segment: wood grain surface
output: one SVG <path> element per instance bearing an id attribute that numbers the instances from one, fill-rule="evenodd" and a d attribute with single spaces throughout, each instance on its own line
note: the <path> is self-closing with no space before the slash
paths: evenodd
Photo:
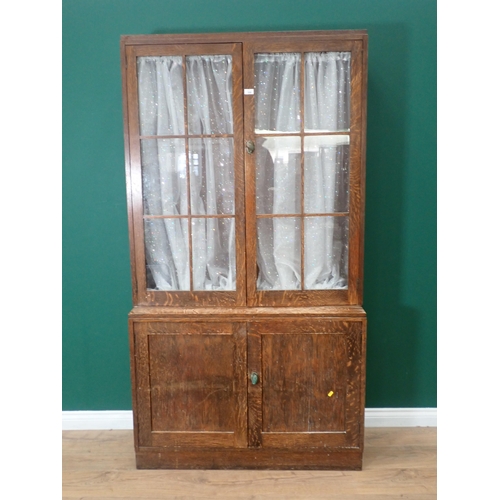
<path id="1" fill-rule="evenodd" d="M 205 321 L 210 321 L 210 317 L 229 316 L 232 318 L 246 318 L 244 319 L 259 317 L 298 317 L 302 316 L 341 317 L 364 317 L 367 315 L 361 306 L 301 307 L 252 307 L 230 308 L 192 308 L 172 307 L 170 308 L 137 306 L 132 309 L 130 316 L 135 321 L 141 319 L 148 320 L 161 317 L 172 319 L 177 318 L 188 319 L 199 318 Z"/>
<path id="2" fill-rule="evenodd" d="M 124 103 L 124 132 L 134 299 L 134 305 L 179 306 L 284 306 L 307 306 L 362 303 L 362 288 L 365 168 L 367 40 L 367 30 L 346 31 L 309 31 L 285 32 L 188 34 L 121 36 Z M 350 139 L 349 227 L 349 272 L 347 290 L 304 290 L 304 222 L 304 138 L 320 132 L 306 132 L 304 128 L 304 98 L 300 100 L 300 131 L 298 135 L 301 144 L 300 167 L 300 211 L 299 218 L 301 230 L 301 290 L 273 291 L 257 291 L 255 284 L 257 277 L 257 252 L 255 192 L 255 154 L 244 153 L 243 146 L 246 141 L 255 141 L 255 95 L 243 95 L 243 88 L 254 88 L 254 58 L 256 53 L 269 52 L 295 52 L 301 54 L 300 96 L 305 96 L 304 69 L 305 52 L 322 52 L 327 51 L 347 51 L 352 53 L 351 80 L 350 131 L 321 131 L 321 135 L 348 135 Z M 186 57 L 195 54 L 222 54 L 232 56 L 233 106 L 233 137 L 234 151 L 236 246 L 236 292 L 203 292 L 194 290 L 193 277 L 192 236 L 190 230 L 188 238 L 190 278 L 190 291 L 161 291 L 147 288 L 144 243 L 144 219 L 142 193 L 140 142 L 139 117 L 138 111 L 136 57 L 175 55 L 183 57 L 184 135 L 175 135 L 185 139 L 199 137 L 199 134 L 189 134 L 187 116 Z M 190 223 L 194 216 L 190 210 L 190 189 L 187 190 L 188 213 L 181 216 Z M 186 139 L 186 174 L 189 186 L 188 143 Z M 278 135 L 296 136 L 297 132 Z M 168 137 L 164 136 L 146 136 L 150 138 Z M 223 137 L 229 134 L 214 134 Z"/>
<path id="3" fill-rule="evenodd" d="M 134 307 L 129 316 L 129 330 L 136 461 L 136 468 L 201 469 L 361 469 L 363 456 L 366 340 L 366 314 L 362 307 L 363 245 L 366 130 L 367 30 L 337 31 L 184 34 L 121 37 L 126 172 L 132 266 Z M 190 228 L 188 239 L 190 290 L 178 291 L 155 290 L 147 281 L 143 221 L 166 216 L 144 213 L 142 191 L 141 140 L 175 136 L 141 136 L 139 127 L 137 57 L 168 55 L 182 56 L 184 131 L 177 136 L 185 142 L 186 185 L 190 186 L 189 139 L 204 137 L 231 137 L 234 147 L 235 214 L 196 214 L 191 211 L 190 188 L 187 192 L 187 212 L 176 216 L 190 224 L 197 218 L 228 217 L 235 219 L 236 289 L 232 291 L 194 290 L 193 239 Z M 300 101 L 300 131 L 292 133 L 281 132 L 278 136 L 296 136 L 300 143 L 300 206 L 298 214 L 256 214 L 256 155 L 244 150 L 245 141 L 255 141 L 255 96 L 242 90 L 255 88 L 254 71 L 255 54 L 264 52 L 296 52 L 301 54 Z M 305 53 L 344 50 L 351 53 L 350 128 L 345 131 L 305 131 Z M 188 90 L 186 57 L 203 54 L 229 54 L 232 59 L 232 93 L 233 129 L 231 134 L 191 134 L 188 125 Z M 305 211 L 305 139 L 315 134 L 350 136 L 349 207 L 344 212 L 311 214 Z M 306 244 L 303 237 L 306 217 L 343 217 L 349 220 L 349 257 L 348 288 L 340 290 L 309 290 L 304 286 Z M 256 290 L 258 252 L 256 221 L 271 221 L 270 217 L 286 217 L 297 216 L 301 227 L 301 290 Z M 141 498 L 126 470 L 123 480 L 132 486 L 115 498 Z M 178 492 L 173 484 L 174 498 L 202 498 L 195 487 L 192 493 Z M 271 489 L 250 498 L 278 498 Z M 96 488 L 96 498 L 109 498 L 109 490 Z M 296 493 L 285 481 L 284 499 Z M 155 486 L 145 498 L 154 498 L 158 494 Z M 227 498 L 242 498 L 236 490 Z"/>
<path id="4" fill-rule="evenodd" d="M 246 363 L 247 350 L 245 325 L 235 322 L 193 323 L 195 324 L 158 322 L 140 323 L 132 327 L 135 349 L 133 357 L 136 363 L 134 386 L 134 407 L 138 416 L 136 425 L 137 443 L 143 447 L 213 447 L 218 448 L 247 446 Z"/>
<path id="5" fill-rule="evenodd" d="M 346 500 L 433 500 L 437 498 L 436 439 L 436 428 L 367 428 L 366 435 L 363 471 L 287 471 L 167 470 L 136 470 L 132 431 L 64 431 L 62 443 L 63 480 L 62 488 L 63 499 L 98 500 L 153 500 L 168 499 L 189 500 L 214 498 L 232 500 L 321 500 L 325 499 Z"/>
<path id="6" fill-rule="evenodd" d="M 347 318 L 295 315 L 279 316 L 272 309 L 266 317 L 236 323 L 230 315 L 220 315 L 217 310 L 201 317 L 212 321 L 187 321 L 183 315 L 178 320 L 155 313 L 152 307 L 147 321 L 132 321 L 135 366 L 133 384 L 137 463 L 138 468 L 199 468 L 336 469 L 352 470 L 361 468 L 363 447 L 363 407 L 365 374 L 364 355 L 366 318 L 362 316 Z M 258 382 L 252 383 L 251 376 L 255 372 Z"/>

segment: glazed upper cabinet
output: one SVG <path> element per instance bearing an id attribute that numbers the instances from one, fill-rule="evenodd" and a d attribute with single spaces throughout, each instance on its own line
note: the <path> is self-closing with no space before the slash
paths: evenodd
<path id="1" fill-rule="evenodd" d="M 126 166 L 134 308 L 129 315 L 135 446 L 138 468 L 291 468 L 360 469 L 363 449 L 366 336 L 366 315 L 362 307 L 362 286 L 366 104 L 367 34 L 363 31 L 252 33 L 122 36 L 122 55 Z"/>
<path id="2" fill-rule="evenodd" d="M 135 303 L 143 305 L 184 305 L 255 306 L 361 304 L 362 284 L 363 185 L 365 72 L 361 39 L 347 39 L 334 33 L 329 36 L 309 34 L 247 38 L 239 43 L 213 43 L 215 37 L 193 37 L 195 44 L 155 37 L 130 37 L 125 51 L 129 194 L 133 232 L 132 250 Z"/>

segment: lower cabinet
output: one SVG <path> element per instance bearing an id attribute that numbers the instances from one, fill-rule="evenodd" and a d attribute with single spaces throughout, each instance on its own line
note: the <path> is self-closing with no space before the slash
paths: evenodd
<path id="1" fill-rule="evenodd" d="M 195 320 L 176 318 L 130 319 L 135 441 L 138 468 L 223 468 L 312 469 L 360 469 L 362 461 L 364 417 L 365 363 L 365 318 L 324 318 L 302 317 L 231 321 L 214 317 Z"/>

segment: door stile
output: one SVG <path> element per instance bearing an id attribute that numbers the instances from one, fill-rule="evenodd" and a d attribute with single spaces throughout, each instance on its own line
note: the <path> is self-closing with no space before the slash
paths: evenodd
<path id="1" fill-rule="evenodd" d="M 248 405 L 247 376 L 247 335 L 245 323 L 233 323 L 233 334 L 235 346 L 234 353 L 234 369 L 235 379 L 234 383 L 236 395 L 236 425 L 234 439 L 234 445 L 238 448 L 246 448 L 248 445 Z"/>
<path id="2" fill-rule="evenodd" d="M 245 213 L 245 185 L 244 162 L 244 104 L 242 88 L 243 83 L 242 44 L 234 44 L 233 55 L 233 102 L 236 104 L 233 109 L 233 137 L 235 192 L 235 217 L 236 245 L 236 271 L 237 275 L 236 286 L 236 306 L 246 306 L 246 243 L 245 226 L 246 222 Z"/>
<path id="3" fill-rule="evenodd" d="M 246 218 L 246 265 L 247 271 L 246 275 L 247 279 L 246 287 L 247 295 L 247 306 L 256 306 L 257 251 L 256 230 L 256 196 L 255 173 L 255 154 L 244 151 L 245 180 Z M 245 43 L 243 47 L 243 85 L 245 90 L 249 90 L 254 93 L 248 93 L 244 92 L 243 100 L 244 118 L 244 144 L 250 141 L 255 145 L 255 128 L 254 124 L 255 106 L 255 90 L 253 62 L 254 52 L 253 47 L 251 43 Z"/>
<path id="4" fill-rule="evenodd" d="M 134 257 L 132 264 L 136 281 L 136 297 L 137 303 L 141 303 L 144 299 L 146 292 L 145 252 L 143 240 L 144 231 L 143 218 L 142 191 L 141 159 L 140 146 L 138 88 L 136 58 L 136 47 L 130 46 L 126 48 L 127 75 L 128 114 L 129 150 L 130 166 L 129 175 L 130 191 L 134 241 L 131 251 Z"/>
<path id="5" fill-rule="evenodd" d="M 261 334 L 252 332 L 247 326 L 248 352 L 248 371 L 247 375 L 248 399 L 248 446 L 254 448 L 258 448 L 262 446 L 262 343 Z M 253 384 L 252 377 L 255 373 L 259 379 Z"/>

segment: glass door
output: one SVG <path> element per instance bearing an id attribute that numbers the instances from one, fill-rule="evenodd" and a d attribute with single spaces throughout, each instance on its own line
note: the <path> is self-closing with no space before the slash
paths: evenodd
<path id="1" fill-rule="evenodd" d="M 246 153 L 248 198 L 254 200 L 247 210 L 248 272 L 247 290 L 251 305 L 327 305 L 356 303 L 359 272 L 356 263 L 360 241 L 360 162 L 361 98 L 359 86 L 353 86 L 353 79 L 360 81 L 361 57 L 354 42 L 322 42 L 302 41 L 294 50 L 293 43 L 254 44 L 245 48 L 245 99 L 251 100 L 250 113 L 245 122 L 245 139 L 255 144 L 255 153 Z"/>
<path id="2" fill-rule="evenodd" d="M 241 305 L 245 301 L 243 202 L 241 58 L 241 44 L 189 44 L 128 47 L 127 70 L 131 180 L 134 229 L 134 260 L 137 278 L 136 291 L 139 304 L 169 305 Z"/>

